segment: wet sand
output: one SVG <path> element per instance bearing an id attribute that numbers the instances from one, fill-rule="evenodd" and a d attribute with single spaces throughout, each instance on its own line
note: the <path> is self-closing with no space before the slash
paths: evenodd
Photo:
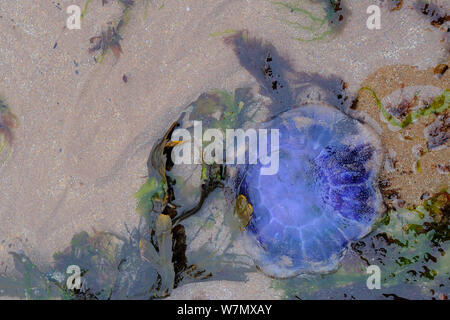
<path id="1" fill-rule="evenodd" d="M 293 39 L 294 29 L 272 18 L 280 13 L 268 2 L 259 0 L 166 1 L 161 10 L 158 3 L 151 5 L 146 18 L 141 3 L 131 10 L 129 23 L 123 30 L 122 55 L 118 60 L 109 52 L 102 63 L 96 63 L 88 51 L 89 39 L 99 33 L 107 24 L 120 16 L 120 9 L 116 2 L 102 7 L 101 1 L 92 1 L 82 21 L 81 31 L 65 29 L 66 7 L 74 3 L 83 8 L 84 1 L 76 0 L 53 2 L 7 0 L 0 3 L 0 94 L 19 118 L 20 126 L 15 132 L 14 150 L 8 162 L 0 170 L 0 260 L 3 268 L 12 264 L 7 251 L 22 250 L 41 266 L 51 263 L 53 252 L 66 248 L 73 234 L 85 230 L 106 230 L 125 233 L 125 224 L 133 226 L 138 222 L 133 195 L 144 181 L 147 157 L 153 144 L 178 116 L 180 111 L 203 92 L 215 88 L 231 90 L 241 86 L 254 84 L 254 80 L 239 64 L 232 50 L 224 44 L 223 37 L 209 35 L 226 29 L 247 30 L 253 36 L 270 42 L 300 71 L 336 75 L 343 79 L 354 96 L 363 83 L 374 84 L 381 97 L 398 89 L 398 80 L 394 85 L 378 77 L 383 66 L 408 65 L 421 70 L 427 70 L 444 61 L 448 55 L 448 43 L 444 41 L 445 33 L 429 24 L 425 17 L 410 8 L 390 13 L 382 7 L 382 30 L 369 30 L 366 26 L 366 8 L 375 1 L 347 1 L 347 6 L 351 14 L 341 32 L 322 41 L 300 43 Z M 250 276 L 249 284 L 204 282 L 175 290 L 173 298 L 219 298 L 222 289 L 224 298 L 274 298 L 278 295 L 270 287 L 270 279 L 259 273 Z M 442 89 L 449 87 L 449 78 L 436 79 L 428 73 L 412 72 L 413 79 L 403 79 L 406 84 L 431 82 Z M 424 175 L 414 178 L 415 185 L 426 177 L 426 189 L 438 187 Z M 372 109 L 377 107 L 371 100 L 362 101 Z M 408 201 L 413 203 L 421 189 Z M 373 118 L 378 121 L 378 115 L 374 111 Z M 438 157 L 448 158 L 448 152 Z M 448 175 L 438 182 L 448 181 Z M 122 81 L 124 73 L 129 81 Z"/>

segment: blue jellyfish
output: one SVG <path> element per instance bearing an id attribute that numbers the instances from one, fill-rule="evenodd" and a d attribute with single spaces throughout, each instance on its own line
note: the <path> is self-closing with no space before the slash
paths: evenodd
<path id="1" fill-rule="evenodd" d="M 323 104 L 306 105 L 287 111 L 262 126 L 268 129 L 279 129 L 279 148 L 273 152 L 278 152 L 279 164 L 278 173 L 270 175 L 262 174 L 261 169 L 268 166 L 260 163 L 247 166 L 240 170 L 236 191 L 245 197 L 253 208 L 252 217 L 245 229 L 243 236 L 246 250 L 263 272 L 274 277 L 283 278 L 305 273 L 323 273 L 336 270 L 350 243 L 367 235 L 383 210 L 383 203 L 378 187 L 377 178 L 382 155 L 380 139 L 370 127 L 334 108 Z"/>

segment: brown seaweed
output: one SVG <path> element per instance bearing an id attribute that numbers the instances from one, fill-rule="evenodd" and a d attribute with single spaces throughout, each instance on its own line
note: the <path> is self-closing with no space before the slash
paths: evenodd
<path id="1" fill-rule="evenodd" d="M 402 9 L 403 5 L 403 0 L 388 0 L 388 7 L 390 11 L 396 11 Z"/>
<path id="2" fill-rule="evenodd" d="M 446 64 L 440 64 L 436 66 L 433 71 L 435 75 L 443 76 L 445 73 L 449 68 L 450 67 Z"/>
<path id="3" fill-rule="evenodd" d="M 111 49 L 115 58 L 118 59 L 123 52 L 120 42 L 122 39 L 120 33 L 122 30 L 128 19 L 129 11 L 136 2 L 132 0 L 119 0 L 119 2 L 123 7 L 123 11 L 121 16 L 115 27 L 114 26 L 110 26 L 98 36 L 90 37 L 90 43 L 94 45 L 87 50 L 91 54 L 100 51 L 100 57 L 99 61 L 101 62 L 108 49 Z M 108 2 L 106 0 L 102 0 L 102 6 Z M 97 61 L 97 58 L 94 59 Z"/>
<path id="4" fill-rule="evenodd" d="M 120 43 L 121 37 L 116 29 L 116 28 L 109 26 L 107 30 L 102 32 L 100 36 L 90 38 L 90 42 L 95 44 L 88 50 L 91 55 L 97 51 L 101 51 L 101 55 L 104 55 L 110 47 L 116 59 L 118 59 L 123 52 Z"/>
<path id="5" fill-rule="evenodd" d="M 415 5 L 415 9 L 419 12 L 426 16 L 429 21 L 430 19 L 430 24 L 433 26 L 438 28 L 442 26 L 445 22 L 450 21 L 450 15 L 447 15 L 449 14 L 443 12 L 441 7 L 434 3 L 429 1 L 422 0 L 418 0 L 416 4 Z"/>

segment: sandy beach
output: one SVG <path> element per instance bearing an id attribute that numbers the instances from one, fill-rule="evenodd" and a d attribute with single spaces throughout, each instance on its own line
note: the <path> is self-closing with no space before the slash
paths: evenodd
<path id="1" fill-rule="evenodd" d="M 70 30 L 65 27 L 68 16 L 65 9 L 70 5 L 85 6 L 85 0 L 37 1 L 4 0 L 0 4 L 0 96 L 19 120 L 19 127 L 14 130 L 13 152 L 0 171 L 0 269 L 12 270 L 12 260 L 8 251 L 23 251 L 39 266 L 51 264 L 53 253 L 68 247 L 72 235 L 78 232 L 99 230 L 126 233 L 125 225 L 134 226 L 139 220 L 133 195 L 143 183 L 147 174 L 146 162 L 153 144 L 159 139 L 184 108 L 201 94 L 215 88 L 231 91 L 239 87 L 255 86 L 255 80 L 240 64 L 233 51 L 223 40 L 228 30 L 245 30 L 253 37 L 272 43 L 281 55 L 287 58 L 297 71 L 337 76 L 346 82 L 352 100 L 358 95 L 358 90 L 365 85 L 375 89 L 381 100 L 403 86 L 428 85 L 444 90 L 450 87 L 449 71 L 439 78 L 432 72 L 436 65 L 449 62 L 448 31 L 432 26 L 425 16 L 405 5 L 403 9 L 391 12 L 382 0 L 345 1 L 345 24 L 336 32 L 322 40 L 302 42 L 294 39 L 299 36 L 295 28 L 280 21 L 285 13 L 267 0 L 219 0 L 151 1 L 147 11 L 139 0 L 130 11 L 128 21 L 121 33 L 122 54 L 118 59 L 108 50 L 102 62 L 96 62 L 89 52 L 90 38 L 95 36 L 120 17 L 122 10 L 115 0 L 103 5 L 100 0 L 91 1 L 81 22 L 81 30 Z M 276 299 L 282 294 L 272 287 L 272 280 L 261 273 L 250 273 L 246 282 L 213 281 L 190 284 L 174 289 L 172 299 Z M 438 173 L 437 164 L 448 165 L 449 148 L 424 155 L 421 173 L 409 176 L 383 171 L 382 177 L 391 181 L 407 205 L 419 204 L 423 192 L 436 192 L 449 183 L 448 173 Z M 368 115 L 381 127 L 385 150 L 394 149 L 401 169 L 413 167 L 415 159 L 410 150 L 416 143 L 401 144 L 381 119 L 372 95 L 365 92 L 360 95 L 358 110 Z M 368 30 L 366 7 L 374 3 L 381 7 L 381 30 Z M 411 134 L 422 135 L 424 124 L 411 129 Z M 437 1 L 449 11 L 448 1 Z"/>

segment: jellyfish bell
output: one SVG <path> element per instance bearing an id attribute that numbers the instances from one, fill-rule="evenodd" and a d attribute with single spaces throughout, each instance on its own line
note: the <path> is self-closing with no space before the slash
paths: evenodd
<path id="1" fill-rule="evenodd" d="M 265 164 L 249 165 L 238 171 L 236 193 L 244 196 L 253 209 L 251 218 L 246 227 L 241 239 L 247 252 L 263 272 L 273 277 L 284 278 L 304 273 L 324 273 L 337 269 L 350 243 L 367 235 L 384 209 L 377 182 L 382 156 L 381 142 L 378 136 L 369 126 L 354 119 L 335 108 L 324 104 L 310 104 L 293 109 L 262 125 L 265 128 L 278 129 L 280 133 L 279 142 L 279 170 L 274 176 L 261 174 Z"/>

